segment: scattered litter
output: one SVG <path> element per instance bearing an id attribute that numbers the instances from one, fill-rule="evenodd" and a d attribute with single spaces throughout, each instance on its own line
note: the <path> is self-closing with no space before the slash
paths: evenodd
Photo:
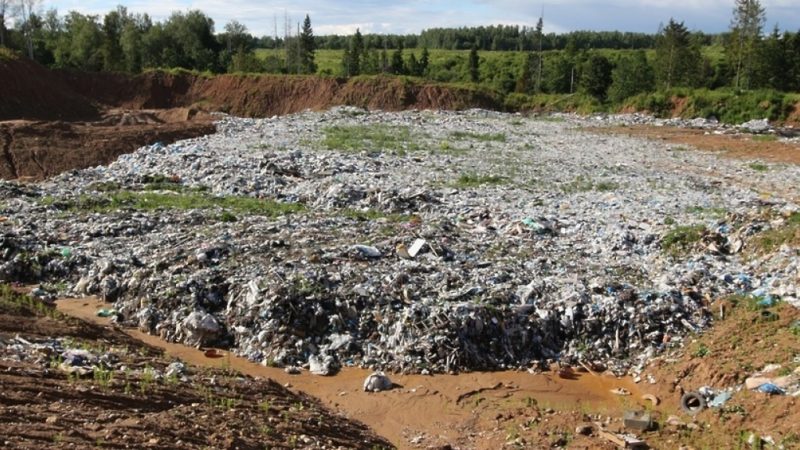
<path id="1" fill-rule="evenodd" d="M 364 391 L 369 392 L 378 392 L 392 389 L 393 384 L 390 379 L 386 376 L 384 372 L 379 371 L 371 374 L 365 379 L 363 387 Z"/>
<path id="2" fill-rule="evenodd" d="M 651 416 L 648 412 L 642 411 L 624 411 L 623 424 L 626 428 L 641 431 L 647 431 L 652 428 L 653 424 Z"/>
<path id="3" fill-rule="evenodd" d="M 610 390 L 610 392 L 616 395 L 623 396 L 627 396 L 631 395 L 631 392 L 624 388 L 615 388 Z"/>
<path id="4" fill-rule="evenodd" d="M 785 395 L 785 391 L 776 385 L 772 383 L 765 383 L 760 386 L 756 389 L 760 392 L 765 393 L 772 395 Z"/>
<path id="5" fill-rule="evenodd" d="M 117 312 L 115 309 L 102 308 L 97 311 L 96 316 L 106 318 L 116 316 Z"/>
<path id="6" fill-rule="evenodd" d="M 698 392 L 687 392 L 682 396 L 680 404 L 683 411 L 691 415 L 695 415 L 701 412 L 706 406 L 706 401 L 703 395 Z"/>
<path id="7" fill-rule="evenodd" d="M 723 406 L 728 401 L 732 398 L 733 393 L 730 391 L 723 391 L 718 394 L 709 402 L 708 401 L 708 406 L 712 408 L 719 408 Z"/>
<path id="8" fill-rule="evenodd" d="M 660 402 L 659 398 L 652 394 L 645 394 L 641 396 L 641 400 L 647 401 L 653 406 L 658 406 Z"/>

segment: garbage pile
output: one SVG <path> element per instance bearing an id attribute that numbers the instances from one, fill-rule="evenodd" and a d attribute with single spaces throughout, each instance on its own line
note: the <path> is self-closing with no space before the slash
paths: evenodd
<path id="1" fill-rule="evenodd" d="M 727 179 L 746 165 L 707 154 L 683 152 L 678 160 L 663 144 L 582 133 L 573 121 L 541 121 L 487 111 L 381 113 L 339 107 L 331 111 L 257 120 L 220 116 L 217 134 L 168 145 L 153 144 L 106 166 L 66 173 L 35 187 L 0 183 L 5 220 L 0 223 L 0 280 L 38 283 L 60 296 L 98 295 L 112 304 L 116 320 L 176 342 L 199 346 L 223 346 L 255 361 L 289 367 L 300 366 L 325 375 L 350 364 L 378 370 L 427 373 L 520 368 L 557 361 L 589 364 L 624 372 L 712 323 L 707 302 L 719 296 L 760 290 L 787 299 L 798 298 L 798 264 L 788 248 L 781 259 L 747 260 L 739 255 L 752 235 L 778 225 L 775 219 L 798 208 L 777 196 L 767 202 L 751 188 Z M 789 190 L 797 185 L 798 169 L 775 166 L 773 181 Z"/>

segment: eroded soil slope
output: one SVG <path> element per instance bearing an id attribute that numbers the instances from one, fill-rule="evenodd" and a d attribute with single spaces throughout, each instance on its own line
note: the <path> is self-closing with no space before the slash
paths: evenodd
<path id="1" fill-rule="evenodd" d="M 103 328 L 63 316 L 44 303 L 9 291 L 3 286 L 0 290 L 0 392 L 0 434 L 4 448 L 185 448 L 252 449 L 275 448 L 391 448 L 390 444 L 361 425 L 332 413 L 308 396 L 293 393 L 271 380 L 256 379 L 228 370 L 187 367 L 163 356 L 160 350 L 142 344 L 111 328 Z M 92 355 L 100 358 L 93 371 L 81 373 L 82 364 L 67 355 Z"/>

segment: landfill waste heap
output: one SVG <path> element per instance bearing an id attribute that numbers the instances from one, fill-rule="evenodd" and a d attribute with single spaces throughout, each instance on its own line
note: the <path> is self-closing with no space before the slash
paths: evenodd
<path id="1" fill-rule="evenodd" d="M 800 171 L 794 166 L 773 166 L 767 174 L 710 153 L 683 151 L 658 142 L 583 132 L 581 126 L 625 123 L 627 115 L 598 119 L 563 116 L 541 119 L 486 111 L 381 113 L 341 106 L 324 113 L 309 112 L 266 119 L 242 119 L 219 114 L 216 134 L 171 144 L 147 146 L 106 166 L 65 173 L 38 185 L 0 184 L 3 211 L 0 276 L 5 282 L 40 283 L 34 294 L 41 297 L 98 295 L 112 304 L 115 320 L 179 343 L 230 348 L 252 360 L 271 365 L 300 366 L 325 376 L 344 366 L 361 366 L 376 370 L 429 373 L 540 367 L 556 361 L 622 373 L 639 371 L 647 359 L 711 324 L 710 300 L 735 293 L 797 302 L 798 259 L 794 249 L 783 246 L 760 258 L 741 256 L 756 235 L 798 220 L 796 204 L 776 194 L 766 199 L 755 186 L 769 182 L 773 193 L 797 187 Z"/>

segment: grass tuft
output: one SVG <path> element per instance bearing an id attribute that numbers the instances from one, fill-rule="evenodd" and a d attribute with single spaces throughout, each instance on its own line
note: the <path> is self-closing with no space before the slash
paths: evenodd
<path id="1" fill-rule="evenodd" d="M 42 200 L 43 204 L 55 206 L 59 208 L 73 211 L 108 212 L 123 209 L 127 209 L 143 211 L 167 210 L 221 209 L 231 214 L 222 220 L 231 221 L 233 214 L 256 215 L 275 217 L 298 212 L 305 209 L 304 205 L 296 203 L 283 203 L 268 199 L 260 199 L 249 197 L 217 197 L 199 193 L 187 193 L 183 194 L 167 192 L 150 192 L 118 191 L 101 196 L 82 195 L 75 199 L 63 200 L 47 197 Z"/>
<path id="2" fill-rule="evenodd" d="M 375 151 L 392 151 L 402 154 L 407 152 L 420 150 L 420 146 L 412 138 L 410 128 L 403 126 L 371 125 L 359 125 L 355 126 L 332 126 L 324 129 L 323 146 L 327 149 L 348 152 Z"/>
<path id="3" fill-rule="evenodd" d="M 707 231 L 704 225 L 690 225 L 688 226 L 677 226 L 671 229 L 661 240 L 661 249 L 670 255 L 677 256 L 688 253 L 692 249 L 695 244 L 701 240 L 703 235 Z"/>
<path id="4" fill-rule="evenodd" d="M 506 183 L 509 180 L 505 177 L 494 175 L 480 175 L 473 173 L 464 173 L 455 181 L 454 186 L 461 188 L 467 188 L 478 187 L 484 185 L 498 185 Z"/>

